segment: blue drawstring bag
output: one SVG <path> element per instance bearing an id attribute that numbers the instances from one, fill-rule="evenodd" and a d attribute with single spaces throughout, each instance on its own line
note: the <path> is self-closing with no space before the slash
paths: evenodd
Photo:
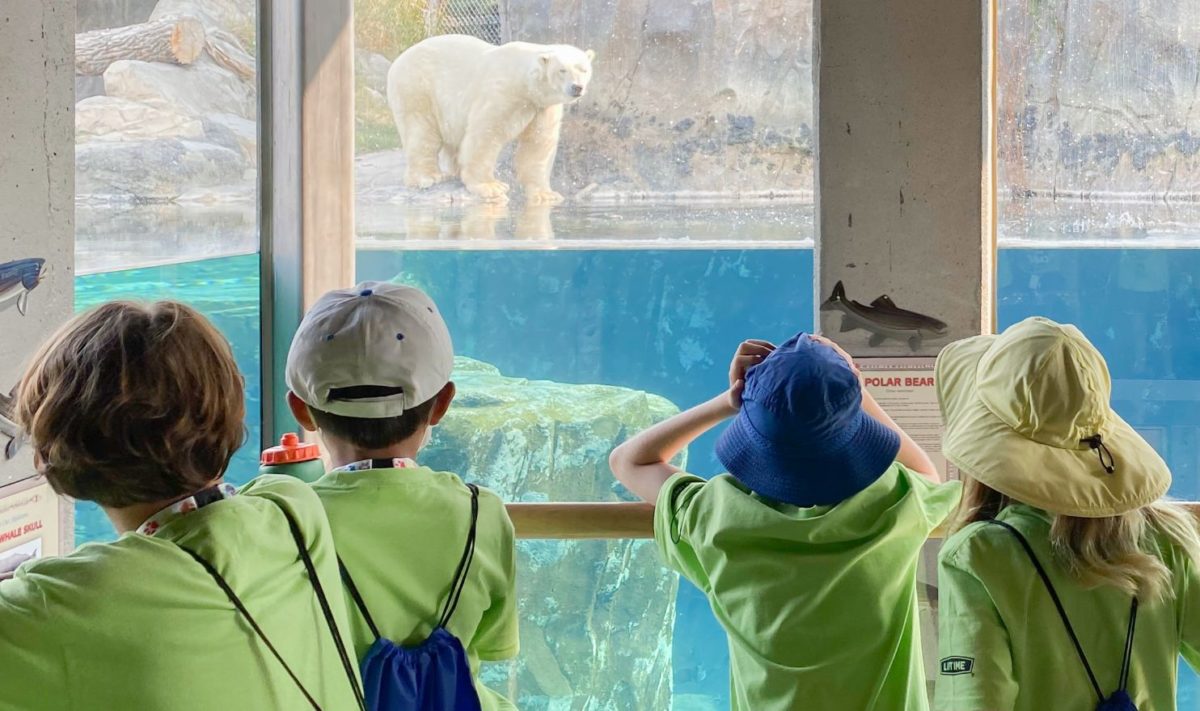
<path id="1" fill-rule="evenodd" d="M 360 665 L 367 711 L 480 711 L 481 705 L 464 646 L 447 628 L 461 597 L 474 554 L 478 514 L 478 487 L 468 483 L 471 493 L 471 519 L 467 542 L 453 579 L 439 622 L 427 639 L 415 646 L 402 646 L 382 636 L 346 567 L 339 561 L 342 576 L 347 589 L 375 638 Z"/>
<path id="2" fill-rule="evenodd" d="M 1005 522 L 992 519 L 990 523 L 1000 526 L 1013 535 L 1022 547 L 1034 566 L 1053 602 L 1080 659 L 1098 700 L 1096 711 L 1139 711 L 1128 692 L 1128 686 L 1138 606 L 1137 597 L 1132 598 L 1122 666 L 1117 690 L 1106 698 L 1094 673 L 1068 617 L 1065 609 L 1045 570 L 1038 559 L 1028 541 L 1017 529 Z"/>

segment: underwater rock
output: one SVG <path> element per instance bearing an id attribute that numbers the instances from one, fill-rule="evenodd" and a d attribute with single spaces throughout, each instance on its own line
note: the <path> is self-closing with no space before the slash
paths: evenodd
<path id="1" fill-rule="evenodd" d="M 671 701 L 671 655 L 677 576 L 661 566 L 652 541 L 587 541 L 529 540 L 518 543 L 522 655 L 515 664 L 492 666 L 484 676 L 489 684 L 512 695 L 520 708 L 667 709 Z M 618 387 L 526 380 L 502 375 L 495 367 L 467 358 L 456 358 L 454 378 L 459 394 L 446 419 L 434 431 L 433 440 L 422 453 L 422 462 L 490 487 L 507 500 L 540 501 L 610 501 L 632 499 L 611 477 L 606 460 L 611 449 L 630 435 L 679 411 L 672 403 L 656 395 Z"/>

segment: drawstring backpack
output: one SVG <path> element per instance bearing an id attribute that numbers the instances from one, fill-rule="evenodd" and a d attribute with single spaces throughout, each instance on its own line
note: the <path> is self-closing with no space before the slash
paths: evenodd
<path id="1" fill-rule="evenodd" d="M 468 484 L 471 494 L 471 520 L 466 545 L 458 565 L 439 622 L 427 639 L 415 646 L 401 646 L 382 636 L 349 572 L 339 559 L 339 564 L 344 583 L 375 639 L 360 665 L 367 711 L 480 711 L 481 705 L 463 644 L 447 630 L 465 587 L 475 548 L 479 501 L 479 489 L 473 484 Z"/>
<path id="2" fill-rule="evenodd" d="M 312 587 L 317 598 L 357 703 L 358 708 L 365 710 L 365 703 L 362 689 L 355 675 L 353 664 L 334 619 L 332 611 L 298 525 L 288 510 L 280 506 L 288 522 L 289 528 Z M 203 567 L 290 677 L 314 711 L 321 711 L 321 706 L 293 671 L 225 579 L 208 560 L 192 549 L 180 545 L 179 547 Z"/>
<path id="3" fill-rule="evenodd" d="M 1122 666 L 1117 690 L 1106 698 L 1088 661 L 1063 605 L 1047 574 L 1026 538 L 1012 526 L 1005 522 L 993 519 L 989 522 L 1002 527 L 1011 533 L 1019 542 L 1031 561 L 1054 603 L 1060 617 L 1083 665 L 1098 700 L 1096 711 L 1138 711 L 1128 692 L 1128 685 L 1138 605 L 1137 597 L 1132 598 Z"/>

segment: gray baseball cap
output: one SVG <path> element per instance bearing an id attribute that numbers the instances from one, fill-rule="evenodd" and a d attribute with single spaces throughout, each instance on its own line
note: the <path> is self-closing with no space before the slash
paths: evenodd
<path id="1" fill-rule="evenodd" d="M 364 282 L 354 287 L 325 293 L 305 315 L 292 341 L 286 364 L 286 382 L 290 390 L 312 408 L 337 415 L 367 419 L 395 417 L 435 396 L 449 382 L 453 365 L 453 349 L 449 332 L 433 301 L 419 289 L 385 282 Z"/>

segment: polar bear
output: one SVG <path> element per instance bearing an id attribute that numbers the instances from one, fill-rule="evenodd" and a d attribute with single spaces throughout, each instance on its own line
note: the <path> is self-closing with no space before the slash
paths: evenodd
<path id="1" fill-rule="evenodd" d="M 558 204 L 564 198 L 550 187 L 549 178 L 558 143 L 564 104 L 574 102 L 584 95 L 592 74 L 593 52 L 570 46 L 513 42 L 498 46 L 466 35 L 443 35 L 425 39 L 403 52 L 392 64 L 387 75 L 387 98 L 397 126 L 407 163 L 406 185 L 424 190 L 446 177 L 460 177 L 469 192 L 486 200 L 506 202 L 509 186 L 495 178 L 494 171 L 500 152 L 510 141 L 519 140 L 514 156 L 515 173 L 529 204 Z M 447 175 L 442 172 L 440 162 L 445 164 Z"/>

